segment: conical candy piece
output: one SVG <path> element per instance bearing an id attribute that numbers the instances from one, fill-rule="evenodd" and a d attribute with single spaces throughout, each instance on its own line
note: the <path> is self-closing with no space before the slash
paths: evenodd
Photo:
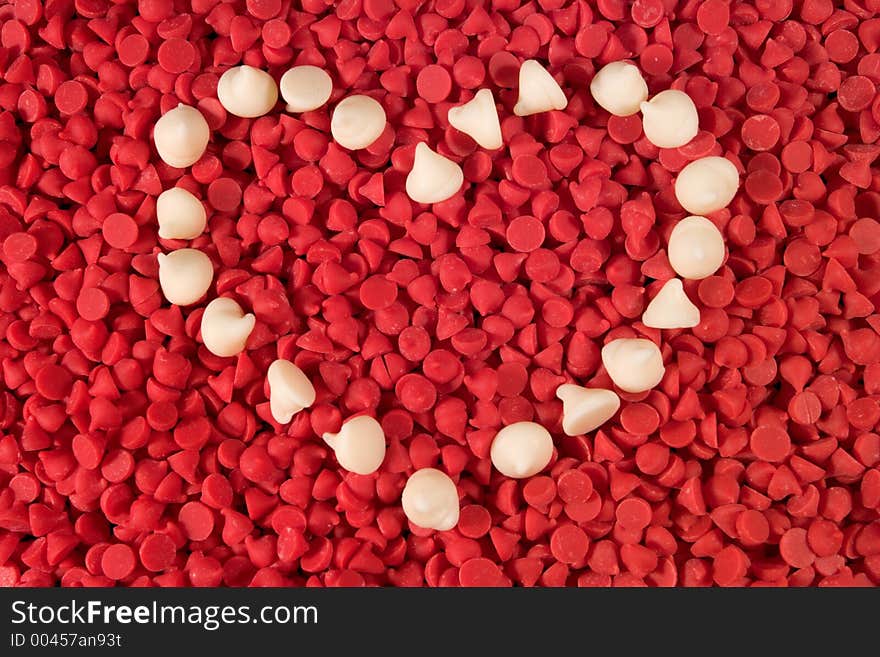
<path id="1" fill-rule="evenodd" d="M 237 302 L 230 298 L 222 297 L 210 302 L 204 312 L 201 324 L 201 332 L 203 341 L 207 349 L 215 355 L 222 357 L 229 357 L 237 355 L 244 350 L 247 340 L 255 325 L 255 316 L 250 313 L 245 314 Z"/>
<path id="2" fill-rule="evenodd" d="M 689 299 L 685 293 L 681 280 L 675 278 L 667 281 L 656 296 L 650 302 L 642 316 L 642 323 L 648 327 L 662 329 L 692 328 L 700 323 L 700 311 Z"/>
<path id="3" fill-rule="evenodd" d="M 218 82 L 217 89 L 218 99 L 226 111 L 236 116 L 246 118 L 254 118 L 262 116 L 270 112 L 278 101 L 278 88 L 273 78 L 266 72 L 248 65 L 241 65 L 229 69 L 222 74 Z"/>
<path id="4" fill-rule="evenodd" d="M 565 433 L 570 436 L 585 434 L 596 429 L 613 417 L 620 407 L 620 400 L 617 394 L 610 390 L 598 388 L 587 388 L 572 384 L 562 384 L 556 390 L 556 397 L 563 401 L 563 411 L 562 426 Z"/>
<path id="5" fill-rule="evenodd" d="M 564 92 L 549 72 L 539 63 L 535 60 L 528 60 L 522 63 L 519 73 L 519 97 L 513 111 L 516 116 L 527 116 L 547 111 L 564 109 L 568 102 Z"/>
<path id="6" fill-rule="evenodd" d="M 647 99 L 648 93 L 648 88 L 638 68 L 632 64 L 624 61 L 617 61 L 606 65 L 596 73 L 591 82 L 590 87 L 591 94 L 598 105 L 613 115 L 624 117 L 635 114 L 639 111 L 641 103 Z"/>
<path id="7" fill-rule="evenodd" d="M 667 252 L 669 262 L 674 271 L 684 279 L 699 280 L 712 275 L 720 268 L 724 260 L 725 248 L 723 236 L 714 223 L 702 216 L 690 216 L 678 221 L 670 234 Z"/>
<path id="8" fill-rule="evenodd" d="M 333 111 L 330 128 L 333 139 L 341 146 L 350 150 L 364 149 L 377 140 L 385 129 L 387 120 L 385 111 L 381 104 L 371 97 L 364 95 L 354 95 L 345 98 L 337 104 Z"/>
<path id="9" fill-rule="evenodd" d="M 686 145 L 696 136 L 699 130 L 699 116 L 694 102 L 686 93 L 672 89 L 668 89 L 657 94 L 649 101 L 641 103 L 643 129 L 646 137 L 651 143 L 660 148 L 676 148 Z"/>
<path id="10" fill-rule="evenodd" d="M 316 394 L 312 384 L 300 368 L 288 360 L 278 359 L 273 362 L 268 369 L 267 376 L 270 392 L 270 410 L 273 418 L 280 424 L 287 424 L 295 414 L 314 403 Z"/>
<path id="11" fill-rule="evenodd" d="M 660 350 L 655 343 L 645 339 L 633 339 L 623 338 L 611 341 L 602 348 L 601 355 L 603 364 L 609 376 L 617 387 L 627 392 L 634 393 L 643 392 L 651 389 L 660 383 L 665 373 L 665 368 Z"/>
<path id="12" fill-rule="evenodd" d="M 438 531 L 449 531 L 459 523 L 460 505 L 457 487 L 449 476 L 435 468 L 423 468 L 413 473 L 406 482 L 401 497 L 402 508 L 408 520 L 417 526 Z"/>
<path id="13" fill-rule="evenodd" d="M 448 121 L 452 127 L 470 136 L 482 148 L 492 150 L 500 148 L 503 144 L 501 128 L 494 97 L 491 90 L 482 88 L 469 102 L 457 107 L 453 107 L 448 110 Z"/>
<path id="14" fill-rule="evenodd" d="M 210 131 L 207 122 L 198 109 L 181 103 L 175 108 L 167 112 L 159 118 L 154 127 L 153 136 L 156 149 L 161 159 L 170 166 L 177 168 L 184 168 L 190 166 L 199 160 L 205 151 L 210 137 Z"/>
<path id="15" fill-rule="evenodd" d="M 690 162 L 679 173 L 676 179 L 674 190 L 676 198 L 683 208 L 694 215 L 707 215 L 724 208 L 732 201 L 739 187 L 739 172 L 730 160 L 719 156 L 709 156 Z"/>
<path id="16" fill-rule="evenodd" d="M 162 192 L 158 197 L 156 203 L 156 213 L 159 227 L 158 234 L 161 239 L 194 239 L 203 233 L 206 225 L 206 212 L 204 206 L 200 200 L 188 191 L 180 187 L 173 187 Z"/>
<path id="17" fill-rule="evenodd" d="M 533 422 L 524 421 L 514 423 L 504 427 L 496 435 L 491 445 L 490 455 L 493 466 L 504 475 L 515 479 L 528 478 L 543 470 L 551 460 L 553 451 L 553 441 L 548 431 L 542 426 Z"/>
<path id="18" fill-rule="evenodd" d="M 384 432 L 380 424 L 373 418 L 369 416 L 358 416 L 344 422 L 338 433 L 323 433 L 323 439 L 334 451 L 338 462 L 345 469 L 360 475 L 368 475 L 378 470 L 384 460 L 386 449 L 386 441 Z"/>
<path id="19" fill-rule="evenodd" d="M 464 181 L 464 176 L 461 167 L 456 163 L 430 149 L 425 143 L 421 142 L 416 146 L 413 166 L 406 179 L 405 183 L 407 195 L 415 202 L 426 204 L 439 203 L 452 197 L 458 192 Z"/>
<path id="20" fill-rule="evenodd" d="M 197 249 L 185 248 L 176 250 L 168 254 L 159 254 L 157 258 L 159 267 L 158 277 L 163 294 L 169 302 L 176 305 L 185 306 L 194 303 L 204 296 L 208 290 L 213 279 L 213 266 L 209 256 Z"/>
<path id="21" fill-rule="evenodd" d="M 286 111 L 298 113 L 312 111 L 321 107 L 328 101 L 332 93 L 333 85 L 332 79 L 327 72 L 318 67 L 310 65 L 300 65 L 289 69 L 282 77 L 279 84 L 282 97 L 286 104 Z"/>

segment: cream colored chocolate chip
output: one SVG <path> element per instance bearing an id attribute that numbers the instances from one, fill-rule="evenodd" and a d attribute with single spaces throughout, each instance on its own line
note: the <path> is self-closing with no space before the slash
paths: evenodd
<path id="1" fill-rule="evenodd" d="M 502 428 L 496 435 L 491 445 L 490 455 L 493 466 L 504 475 L 516 479 L 528 478 L 543 470 L 551 460 L 553 452 L 553 442 L 550 433 L 540 424 L 525 421 L 511 424 Z"/>
<path id="2" fill-rule="evenodd" d="M 368 475 L 378 470 L 384 459 L 386 451 L 386 440 L 384 432 L 378 421 L 369 416 L 357 416 L 344 422 L 338 433 L 323 433 L 323 439 L 334 451 L 338 462 L 345 469 L 360 475 Z"/>
<path id="3" fill-rule="evenodd" d="M 174 187 L 161 192 L 156 201 L 156 211 L 159 237 L 163 239 L 194 239 L 202 234 L 206 226 L 206 212 L 204 206 L 200 200 L 188 191 L 180 187 Z"/>
<path id="4" fill-rule="evenodd" d="M 642 119 L 643 130 L 646 137 L 651 143 L 660 148 L 676 148 L 686 145 L 696 136 L 699 130 L 699 118 L 696 106 L 688 94 L 674 89 L 669 89 L 659 93 L 648 101 L 641 103 Z"/>
<path id="5" fill-rule="evenodd" d="M 333 87 L 332 79 L 326 71 L 318 67 L 310 65 L 295 66 L 284 73 L 280 80 L 280 91 L 288 112 L 299 113 L 313 111 L 323 106 L 330 98 Z"/>
<path id="6" fill-rule="evenodd" d="M 217 84 L 217 97 L 224 109 L 231 114 L 244 118 L 254 118 L 262 116 L 270 112 L 278 101 L 278 88 L 273 78 L 266 72 L 248 65 L 241 65 L 229 69 L 222 74 Z"/>
<path id="7" fill-rule="evenodd" d="M 655 343 L 645 339 L 631 339 L 625 338 L 614 340 L 605 345 L 601 352 L 602 361 L 609 376 L 617 387 L 627 392 L 634 393 L 643 392 L 651 389 L 658 385 L 664 376 L 665 370 L 660 350 Z"/>
<path id="8" fill-rule="evenodd" d="M 177 168 L 184 168 L 190 166 L 199 160 L 205 152 L 210 136 L 210 131 L 207 122 L 198 109 L 180 103 L 177 107 L 167 112 L 159 118 L 154 127 L 153 136 L 156 149 L 161 159 L 170 166 Z"/>
<path id="9" fill-rule="evenodd" d="M 452 479 L 442 472 L 433 468 L 423 468 L 413 473 L 406 482 L 402 494 L 401 500 L 404 513 L 410 522 L 420 527 L 441 531 L 449 531 L 458 524 L 460 509 L 458 490 Z"/>
<path id="10" fill-rule="evenodd" d="M 424 142 L 420 142 L 415 149 L 413 166 L 406 179 L 405 186 L 407 195 L 415 202 L 426 204 L 439 203 L 452 197 L 458 192 L 464 181 L 464 176 L 461 167 L 456 163 L 430 149 Z"/>
<path id="11" fill-rule="evenodd" d="M 648 305 L 641 318 L 642 323 L 648 327 L 662 329 L 692 328 L 700 323 L 700 311 L 687 297 L 680 279 L 674 278 L 667 281 Z"/>
<path id="12" fill-rule="evenodd" d="M 694 215 L 707 215 L 724 208 L 732 201 L 739 187 L 739 174 L 734 164 L 726 158 L 717 156 L 709 156 L 690 162 L 678 174 L 674 189 L 676 198 L 683 208 Z"/>
<path id="13" fill-rule="evenodd" d="M 277 423 L 284 424 L 290 422 L 293 416 L 314 403 L 316 395 L 314 387 L 301 369 L 292 362 L 283 359 L 279 359 L 272 362 L 267 371 L 267 377 L 270 393 L 270 412 Z"/>
<path id="14" fill-rule="evenodd" d="M 723 236 L 714 223 L 702 216 L 690 216 L 681 220 L 674 226 L 669 238 L 667 251 L 669 263 L 675 272 L 684 279 L 698 280 L 712 275 L 721 267 L 725 256 L 725 246 Z"/>
<path id="15" fill-rule="evenodd" d="M 159 254 L 157 258 L 159 267 L 158 277 L 163 294 L 169 302 L 176 305 L 185 306 L 194 303 L 203 297 L 210 287 L 214 274 L 212 262 L 206 254 L 197 249 L 183 248 L 171 252 L 167 254 Z"/>
<path id="16" fill-rule="evenodd" d="M 536 60 L 528 60 L 522 63 L 519 73 L 519 96 L 513 111 L 516 116 L 527 116 L 553 110 L 563 110 L 567 105 L 568 101 L 562 89 L 550 73 Z"/>
<path id="17" fill-rule="evenodd" d="M 494 97 L 490 89 L 481 89 L 469 102 L 457 107 L 453 107 L 448 110 L 448 120 L 451 126 L 471 137 L 480 147 L 491 150 L 501 148 L 503 142 L 501 128 Z"/>
<path id="18" fill-rule="evenodd" d="M 207 349 L 215 355 L 222 357 L 229 357 L 234 356 L 244 350 L 247 340 L 255 325 L 255 316 L 250 313 L 245 314 L 239 304 L 233 299 L 222 297 L 210 302 L 206 308 L 202 317 L 201 328 L 202 339 Z"/>
<path id="19" fill-rule="evenodd" d="M 345 98 L 337 104 L 333 111 L 330 128 L 333 139 L 341 146 L 350 150 L 364 149 L 377 140 L 386 128 L 386 114 L 381 104 L 371 97 L 363 95 L 354 95 Z"/>
<path id="20" fill-rule="evenodd" d="M 620 399 L 616 393 L 610 390 L 598 388 L 587 388 L 573 384 L 561 384 L 556 391 L 556 395 L 563 403 L 562 427 L 565 433 L 570 436 L 585 434 L 596 429 L 613 417 L 620 407 Z"/>
<path id="21" fill-rule="evenodd" d="M 632 64 L 624 61 L 618 61 L 607 64 L 595 74 L 590 84 L 591 94 L 597 104 L 613 115 L 624 117 L 638 113 L 641 105 L 648 97 L 648 88 L 638 68 Z"/>

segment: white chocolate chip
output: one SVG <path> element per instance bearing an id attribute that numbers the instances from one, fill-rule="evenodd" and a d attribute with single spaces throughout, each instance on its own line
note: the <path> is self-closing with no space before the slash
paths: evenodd
<path id="1" fill-rule="evenodd" d="M 460 512 L 460 505 L 457 487 L 449 476 L 435 468 L 423 468 L 413 473 L 406 482 L 402 493 L 401 500 L 404 513 L 410 522 L 420 527 L 441 531 L 449 531 L 457 525 Z"/>
<path id="2" fill-rule="evenodd" d="M 679 221 L 674 227 L 670 235 L 667 251 L 669 263 L 675 272 L 684 279 L 697 280 L 705 278 L 715 273 L 723 263 L 725 254 L 725 246 L 723 236 L 714 223 L 702 216 L 689 216 Z"/>
<path id="3" fill-rule="evenodd" d="M 381 104 L 371 97 L 363 95 L 354 95 L 345 98 L 335 106 L 331 119 L 331 134 L 334 140 L 341 146 L 350 150 L 364 149 L 377 140 L 386 128 L 386 114 Z"/>
<path id="4" fill-rule="evenodd" d="M 553 451 L 553 442 L 550 434 L 541 424 L 524 421 L 511 424 L 501 429 L 494 438 L 490 450 L 490 455 L 493 466 L 504 475 L 516 479 L 528 478 L 543 470 L 551 460 Z"/>
<path id="5" fill-rule="evenodd" d="M 214 271 L 210 258 L 199 249 L 184 248 L 173 251 L 168 254 L 161 254 L 157 256 L 159 273 L 158 274 L 160 286 L 165 297 L 172 304 L 184 306 L 194 303 L 204 296 L 212 283 Z"/>
<path id="6" fill-rule="evenodd" d="M 217 97 L 221 104 L 227 112 L 236 116 L 246 118 L 254 118 L 262 116 L 270 112 L 278 101 L 278 88 L 273 78 L 265 71 L 246 65 L 241 65 L 229 69 L 222 74 L 217 84 Z"/>
<path id="7" fill-rule="evenodd" d="M 696 136 L 699 130 L 699 116 L 694 102 L 686 93 L 672 89 L 660 92 L 649 101 L 641 103 L 642 119 L 643 130 L 646 137 L 651 143 L 660 148 L 676 148 L 686 145 Z"/>
<path id="8" fill-rule="evenodd" d="M 469 102 L 457 107 L 453 107 L 448 110 L 448 120 L 451 126 L 471 137 L 481 147 L 490 150 L 501 148 L 503 142 L 501 128 L 494 97 L 490 89 L 481 89 Z"/>
<path id="9" fill-rule="evenodd" d="M 641 318 L 642 323 L 648 327 L 662 329 L 692 328 L 700 323 L 700 311 L 689 299 L 684 291 L 681 279 L 674 278 L 668 280 L 648 305 Z"/>
<path id="10" fill-rule="evenodd" d="M 277 359 L 268 367 L 267 376 L 270 393 L 270 410 L 273 418 L 280 424 L 289 423 L 293 416 L 314 403 L 316 395 L 314 387 L 301 369 L 292 362 L 282 359 Z"/>
<path id="11" fill-rule="evenodd" d="M 311 65 L 301 65 L 289 69 L 282 77 L 280 81 L 280 91 L 288 112 L 298 113 L 316 110 L 325 104 L 331 96 L 333 85 L 330 75 L 322 69 Z"/>
<path id="12" fill-rule="evenodd" d="M 156 200 L 156 213 L 159 227 L 158 234 L 161 239 L 193 239 L 202 234 L 206 225 L 206 212 L 204 206 L 200 200 L 185 189 L 178 187 L 174 187 L 162 192 Z"/>
<path id="13" fill-rule="evenodd" d="M 572 384 L 561 384 L 556 391 L 556 395 L 563 403 L 562 427 L 565 433 L 570 436 L 575 436 L 587 433 L 596 429 L 613 417 L 620 407 L 620 399 L 616 393 L 610 390 L 598 388 L 587 388 Z"/>
<path id="14" fill-rule="evenodd" d="M 423 142 L 416 145 L 413 166 L 406 179 L 405 186 L 407 195 L 415 202 L 426 204 L 439 203 L 452 197 L 458 192 L 464 181 L 463 171 L 458 164 L 435 152 Z"/>
<path id="15" fill-rule="evenodd" d="M 568 101 L 562 89 L 549 72 L 537 60 L 528 60 L 522 63 L 519 73 L 519 96 L 513 111 L 516 116 L 527 116 L 553 110 L 563 110 L 567 105 Z"/>
<path id="16" fill-rule="evenodd" d="M 638 68 L 632 64 L 624 61 L 618 61 L 607 64 L 595 74 L 590 84 L 590 91 L 597 104 L 613 115 L 624 117 L 635 114 L 639 111 L 641 103 L 648 98 L 648 88 Z"/>
<path id="17" fill-rule="evenodd" d="M 229 357 L 237 355 L 244 350 L 247 340 L 255 325 L 255 316 L 250 313 L 245 314 L 237 302 L 230 298 L 222 297 L 210 302 L 204 312 L 201 324 L 201 332 L 203 341 L 207 349 L 215 355 L 222 357 Z"/>
<path id="18" fill-rule="evenodd" d="M 674 189 L 676 198 L 683 208 L 694 215 L 706 215 L 724 208 L 732 201 L 739 187 L 739 174 L 734 164 L 726 158 L 717 156 L 709 156 L 690 162 L 679 172 Z"/>
<path id="19" fill-rule="evenodd" d="M 611 341 L 602 348 L 601 355 L 603 364 L 609 376 L 617 387 L 627 392 L 634 393 L 644 392 L 653 388 L 660 383 L 664 375 L 665 371 L 661 353 L 656 344 L 647 339 L 629 339 L 625 338 Z"/>
<path id="20" fill-rule="evenodd" d="M 369 416 L 357 416 L 344 422 L 338 433 L 323 433 L 323 439 L 334 451 L 340 466 L 352 472 L 362 475 L 368 475 L 378 470 L 384 459 L 386 451 L 386 440 L 384 432 L 378 421 Z"/>
<path id="21" fill-rule="evenodd" d="M 176 108 L 169 111 L 159 118 L 154 127 L 153 136 L 157 152 L 161 159 L 170 166 L 177 168 L 184 168 L 190 166 L 199 160 L 205 152 L 210 136 L 210 131 L 207 122 L 198 109 L 180 103 Z"/>

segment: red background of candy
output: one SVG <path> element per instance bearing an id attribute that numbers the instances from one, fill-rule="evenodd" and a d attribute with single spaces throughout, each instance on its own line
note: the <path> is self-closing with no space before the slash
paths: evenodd
<path id="1" fill-rule="evenodd" d="M 18 0 L 0 6 L 0 360 L 0 584 L 7 585 L 646 585 L 873 585 L 880 582 L 880 313 L 880 181 L 873 166 L 880 136 L 880 3 L 876 0 L 691 0 L 535 0 L 347 0 L 330 7 L 322 0 L 46 0 Z M 729 209 L 711 217 L 725 234 L 730 257 L 717 275 L 685 286 L 704 318 L 693 330 L 662 332 L 667 374 L 656 391 L 625 397 L 620 415 L 590 436 L 564 438 L 555 388 L 565 381 L 609 385 L 598 350 L 610 337 L 662 336 L 637 322 L 647 301 L 672 273 L 662 248 L 672 226 L 682 215 L 670 185 L 685 162 L 709 154 L 725 154 L 741 168 L 743 186 Z M 162 302 L 155 254 L 185 243 L 158 240 L 154 198 L 173 184 L 190 189 L 209 205 L 209 228 L 193 243 L 216 262 L 214 294 L 233 296 L 259 320 L 244 353 L 228 360 L 210 355 L 197 338 L 203 303 L 182 310 Z M 684 148 L 659 151 L 642 137 L 639 117 L 609 118 L 589 97 L 588 82 L 599 65 L 626 57 L 641 66 L 652 93 L 671 87 L 687 91 L 699 108 L 702 132 Z M 296 62 L 324 66 L 335 79 L 329 107 L 298 117 L 278 110 L 255 121 L 228 116 L 215 97 L 218 74 L 242 61 L 279 75 Z M 432 465 L 456 479 L 463 500 L 459 527 L 440 534 L 409 528 L 398 501 L 407 474 Z M 558 453 L 544 474 L 519 483 L 490 468 L 488 445 L 500 425 L 530 418 L 553 430 Z M 173 170 L 158 160 L 149 135 L 157 117 L 181 101 L 199 107 L 213 130 L 208 152 L 191 170 Z M 388 457 L 376 476 L 342 472 L 318 436 L 363 410 L 377 415 L 389 439 Z M 418 140 L 461 163 L 467 180 L 461 194 L 432 208 L 416 207 L 402 190 Z M 346 153 L 329 139 L 329 108 L 356 89 L 379 97 L 390 120 L 383 136 L 365 151 Z M 277 356 L 296 361 L 317 385 L 318 401 L 286 427 L 275 426 L 268 411 L 264 371 Z M 446 110 L 486 86 L 500 102 L 505 148 L 490 154 L 447 126 Z M 570 98 L 567 109 L 523 119 L 513 116 L 519 62 L 532 57 L 549 66 Z"/>

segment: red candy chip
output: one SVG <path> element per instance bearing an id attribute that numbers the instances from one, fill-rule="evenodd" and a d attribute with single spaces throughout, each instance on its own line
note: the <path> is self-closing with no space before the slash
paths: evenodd
<path id="1" fill-rule="evenodd" d="M 145 537 L 139 549 L 139 553 L 140 561 L 147 570 L 154 572 L 159 572 L 168 568 L 173 564 L 176 554 L 176 547 L 173 540 L 167 534 L 155 533 Z"/>
<path id="2" fill-rule="evenodd" d="M 652 516 L 652 511 L 650 505 L 645 500 L 638 498 L 628 498 L 619 503 L 616 510 L 616 514 L 617 522 L 624 528 L 630 530 L 642 530 L 650 524 Z"/>
<path id="3" fill-rule="evenodd" d="M 462 587 L 492 587 L 504 585 L 504 576 L 496 564 L 487 558 L 477 557 L 465 561 L 461 566 L 458 573 L 460 583 Z"/>
<path id="4" fill-rule="evenodd" d="M 171 38 L 162 42 L 158 49 L 157 55 L 160 66 L 167 72 L 177 74 L 182 73 L 190 68 L 194 63 L 196 59 L 196 49 L 190 42 L 180 38 Z"/>
<path id="5" fill-rule="evenodd" d="M 736 530 L 742 543 L 747 546 L 754 546 L 761 545 L 766 542 L 770 534 L 770 526 L 765 516 L 760 511 L 749 509 L 739 514 L 736 519 Z"/>
<path id="6" fill-rule="evenodd" d="M 234 212 L 240 205 L 242 198 L 242 190 L 238 183 L 230 178 L 218 178 L 209 185 L 207 192 L 209 202 L 214 209 L 223 212 Z"/>
<path id="7" fill-rule="evenodd" d="M 806 568 L 812 565 L 815 560 L 816 556 L 809 547 L 807 538 L 808 534 L 806 529 L 800 528 L 791 528 L 780 538 L 779 545 L 779 550 L 780 554 L 787 564 L 795 568 Z"/>
<path id="8" fill-rule="evenodd" d="M 852 112 L 860 111 L 868 107 L 873 99 L 876 91 L 875 84 L 868 77 L 856 75 L 846 78 L 840 86 L 837 97 L 841 107 L 846 110 Z"/>
<path id="9" fill-rule="evenodd" d="M 51 364 L 46 364 L 40 368 L 35 377 L 35 383 L 38 393 L 47 399 L 52 400 L 63 400 L 70 393 L 73 381 L 73 377 L 69 371 L 63 367 Z"/>
<path id="10" fill-rule="evenodd" d="M 631 433 L 643 435 L 648 435 L 653 433 L 658 429 L 660 422 L 660 417 L 656 410 L 650 405 L 642 403 L 636 403 L 625 406 L 620 415 L 620 420 L 622 425 L 625 430 Z"/>
<path id="11" fill-rule="evenodd" d="M 739 548 L 733 545 L 730 545 L 720 550 L 714 557 L 712 577 L 717 584 L 721 586 L 729 586 L 738 584 L 745 576 L 748 570 L 750 563 L 748 556 Z"/>
<path id="12" fill-rule="evenodd" d="M 665 10 L 662 0 L 634 0 L 630 9 L 630 14 L 634 23 L 644 28 L 650 28 L 656 26 L 663 18 Z"/>
<path id="13" fill-rule="evenodd" d="M 398 289 L 397 285 L 384 276 L 376 275 L 365 280 L 360 286 L 359 295 L 361 303 L 367 308 L 371 310 L 377 310 L 390 307 L 397 299 L 398 293 Z"/>
<path id="14" fill-rule="evenodd" d="M 742 125 L 741 134 L 744 143 L 753 151 L 767 151 L 773 148 L 780 139 L 781 129 L 778 122 L 771 116 L 767 115 L 756 115 L 748 118 Z"/>
<path id="15" fill-rule="evenodd" d="M 282 0 L 246 0 L 246 9 L 249 14 L 258 19 L 265 20 L 270 19 L 278 15 L 282 8 Z"/>
<path id="16" fill-rule="evenodd" d="M 860 254 L 867 255 L 873 254 L 880 250 L 880 223 L 874 219 L 869 217 L 863 217 L 854 222 L 849 229 L 849 235 L 853 240 L 856 248 Z"/>
<path id="17" fill-rule="evenodd" d="M 554 531 L 550 539 L 550 548 L 551 552 L 556 559 L 563 563 L 570 564 L 575 564 L 581 562 L 586 556 L 589 546 L 589 539 L 585 532 L 580 528 L 574 525 L 563 525 Z"/>
<path id="18" fill-rule="evenodd" d="M 757 427 L 751 434 L 749 444 L 751 450 L 759 459 L 769 462 L 781 462 L 787 458 L 791 448 L 791 440 L 787 432 L 782 428 L 771 425 Z"/>
<path id="19" fill-rule="evenodd" d="M 545 229 L 543 223 L 535 217 L 526 215 L 514 218 L 508 225 L 506 233 L 507 241 L 514 250 L 521 252 L 529 252 L 534 251 L 540 247 L 544 241 L 545 237 Z"/>
<path id="20" fill-rule="evenodd" d="M 38 246 L 37 240 L 31 234 L 19 232 L 7 236 L 3 243 L 2 247 L 3 255 L 7 262 L 23 262 L 30 259 L 36 254 Z"/>
<path id="21" fill-rule="evenodd" d="M 115 544 L 108 547 L 104 552 L 101 558 L 101 567 L 104 574 L 111 579 L 116 580 L 120 580 L 124 579 L 130 575 L 136 566 L 136 560 L 134 552 L 128 545 L 122 544 Z"/>
<path id="22" fill-rule="evenodd" d="M 512 166 L 512 172 L 514 180 L 521 185 L 529 189 L 533 189 L 543 187 L 548 183 L 547 172 L 547 168 L 543 161 L 535 155 L 523 154 L 514 158 Z"/>
<path id="23" fill-rule="evenodd" d="M 86 106 L 88 102 L 88 94 L 84 85 L 78 81 L 74 80 L 68 80 L 60 84 L 55 92 L 54 99 L 55 105 L 59 111 L 65 114 L 72 115 L 82 111 Z"/>
<path id="24" fill-rule="evenodd" d="M 419 94 L 425 101 L 432 104 L 441 102 L 448 97 L 452 89 L 452 80 L 448 71 L 442 66 L 435 64 L 431 64 L 421 69 L 416 78 L 416 87 Z"/>
<path id="25" fill-rule="evenodd" d="M 415 413 L 421 413 L 430 410 L 434 405 L 437 399 L 437 391 L 433 384 L 426 378 L 417 374 L 407 374 L 399 379 L 396 385 L 395 390 L 398 398 L 406 409 Z"/>
<path id="26" fill-rule="evenodd" d="M 106 293 L 102 290 L 98 288 L 84 288 L 80 293 L 76 301 L 76 308 L 81 317 L 90 321 L 98 321 L 106 316 L 110 306 L 110 302 Z"/>
<path id="27" fill-rule="evenodd" d="M 560 475 L 557 481 L 557 486 L 558 494 L 561 500 L 567 503 L 584 503 L 588 501 L 593 494 L 594 488 L 593 482 L 587 474 L 578 470 L 568 470 Z"/>
<path id="28" fill-rule="evenodd" d="M 120 249 L 125 249 L 133 245 L 138 240 L 138 225 L 130 216 L 120 213 L 112 213 L 105 218 L 102 227 L 102 232 L 104 239 L 110 246 Z"/>
<path id="29" fill-rule="evenodd" d="M 460 514 L 458 528 L 461 534 L 469 538 L 480 538 L 488 533 L 492 525 L 491 515 L 486 508 L 478 505 L 469 505 L 464 507 L 460 510 Z"/>
<path id="30" fill-rule="evenodd" d="M 724 0 L 705 0 L 699 7 L 696 14 L 697 24 L 702 31 L 709 35 L 720 35 L 728 26 L 730 18 L 730 4 Z"/>
<path id="31" fill-rule="evenodd" d="M 181 507 L 178 517 L 179 522 L 186 535 L 190 540 L 199 541 L 204 540 L 210 536 L 214 527 L 214 514 L 210 509 L 200 502 L 190 502 Z"/>
<path id="32" fill-rule="evenodd" d="M 150 48 L 149 42 L 145 37 L 140 34 L 131 34 L 123 39 L 119 44 L 118 53 L 119 61 L 126 66 L 132 68 L 145 62 L 148 56 Z"/>
<path id="33" fill-rule="evenodd" d="M 527 480 L 523 487 L 523 498 L 529 505 L 539 509 L 546 510 L 549 504 L 555 499 L 557 492 L 556 485 L 550 477 L 544 476 L 535 476 Z"/>

